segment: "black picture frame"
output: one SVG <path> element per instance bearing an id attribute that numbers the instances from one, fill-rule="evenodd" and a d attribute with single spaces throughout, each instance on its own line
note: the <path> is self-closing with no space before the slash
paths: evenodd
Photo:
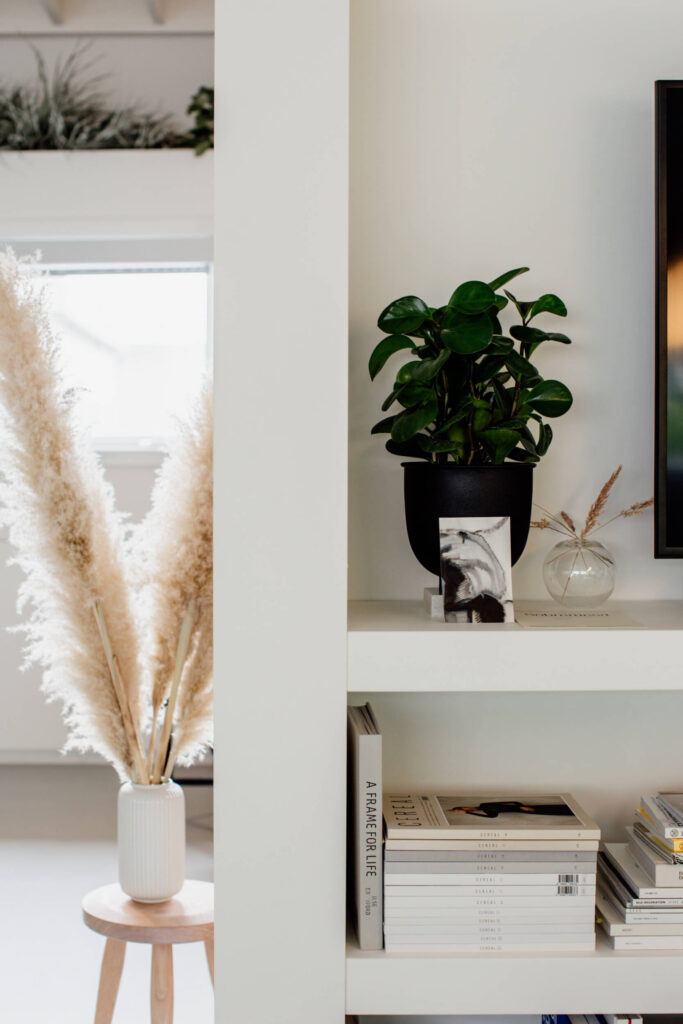
<path id="1" fill-rule="evenodd" d="M 663 80 L 655 82 L 655 223 L 656 227 L 655 316 L 656 358 L 655 389 L 655 558 L 683 558 L 683 329 L 672 338 L 672 320 L 683 328 L 681 313 L 683 309 L 683 80 Z"/>

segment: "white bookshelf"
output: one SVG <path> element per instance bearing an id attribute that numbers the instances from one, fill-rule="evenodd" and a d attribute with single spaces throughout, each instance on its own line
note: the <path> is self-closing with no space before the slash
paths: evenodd
<path id="1" fill-rule="evenodd" d="M 449 626 L 428 620 L 416 602 L 354 602 L 346 609 L 347 362 L 345 344 L 348 184 L 348 0 L 236 3 L 217 6 L 216 294 L 217 348 L 216 540 L 217 692 L 217 1019 L 252 1024 L 343 1024 L 345 1014 L 408 1015 L 620 1011 L 673 1012 L 682 1009 L 682 954 L 613 952 L 601 943 L 593 954 L 443 956 L 360 953 L 353 941 L 344 945 L 345 700 L 376 699 L 391 778 L 458 785 L 481 779 L 540 787 L 561 779 L 614 831 L 626 824 L 638 787 L 681 779 L 680 726 L 683 716 L 683 604 L 628 605 L 644 628 L 570 632 Z M 375 39 L 368 27 L 367 48 L 375 63 L 392 4 L 384 4 Z M 392 196 L 387 169 L 377 165 L 377 202 Z M 414 38 L 416 5 L 402 5 L 405 38 Z M 385 110 L 396 100 L 389 85 L 369 98 Z M 400 508 L 387 528 L 404 529 Z M 355 19 L 378 5 L 356 4 Z M 370 481 L 377 494 L 385 484 L 380 473 Z M 257 378 L 259 416 L 250 385 Z"/>
<path id="2" fill-rule="evenodd" d="M 595 953 L 551 953 L 454 955 L 361 953 L 352 940 L 347 947 L 347 1012 L 361 1014 L 539 1014 L 547 1012 L 586 1013 L 591 1005 L 595 1012 L 630 1012 L 667 1013 L 680 1012 L 682 1004 L 680 982 L 683 965 L 683 953 L 662 951 L 612 951 L 599 934 Z"/>
<path id="3" fill-rule="evenodd" d="M 613 602 L 608 607 L 624 614 L 638 624 L 637 628 L 595 628 L 577 629 L 525 628 L 516 624 L 456 625 L 428 617 L 421 602 L 397 601 L 350 601 L 348 623 L 348 692 L 439 692 L 600 691 L 683 690 L 683 670 L 680 656 L 683 651 L 683 601 Z M 517 607 L 539 609 L 540 603 L 519 602 Z M 546 671 L 529 671 L 529 664 L 545 665 Z"/>

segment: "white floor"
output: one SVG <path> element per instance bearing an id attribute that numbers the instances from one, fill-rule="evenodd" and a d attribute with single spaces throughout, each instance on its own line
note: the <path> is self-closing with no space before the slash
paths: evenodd
<path id="1" fill-rule="evenodd" d="M 89 890 L 116 880 L 115 816 L 118 779 L 108 767 L 62 767 L 52 768 L 0 767 L 0 1023 L 5 1024 L 87 1024 L 93 1020 L 100 963 L 105 939 L 86 928 L 81 919 L 80 901 Z M 175 947 L 175 1024 L 209 1024 L 213 1019 L 213 996 L 202 943 Z M 113 1024 L 145 1024 L 149 1019 L 149 946 L 129 944 Z M 212 880 L 211 788 L 187 786 L 188 834 L 187 877 Z"/>

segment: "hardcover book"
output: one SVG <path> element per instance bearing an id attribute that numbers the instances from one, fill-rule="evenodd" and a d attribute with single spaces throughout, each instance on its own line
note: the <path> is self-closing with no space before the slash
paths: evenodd
<path id="1" fill-rule="evenodd" d="M 356 925 L 360 949 L 378 950 L 383 948 L 382 920 L 383 910 L 382 806 L 382 739 L 370 705 L 360 707 L 348 707 L 349 762 L 351 810 L 350 821 Z"/>
<path id="2" fill-rule="evenodd" d="M 511 797 L 495 795 L 460 795 L 450 796 L 394 795 L 385 797 L 385 812 L 386 833 L 389 840 L 400 839 L 441 840 L 446 839 L 485 840 L 545 840 L 549 839 L 596 840 L 600 838 L 600 829 L 570 795 L 520 795 Z"/>

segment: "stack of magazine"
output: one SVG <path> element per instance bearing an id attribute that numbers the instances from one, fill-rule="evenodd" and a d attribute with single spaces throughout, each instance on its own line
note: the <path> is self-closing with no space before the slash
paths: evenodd
<path id="1" fill-rule="evenodd" d="M 598 892 L 597 899 L 598 919 L 614 949 L 683 949 L 683 794 L 662 793 L 642 796 L 633 827 L 626 829 L 628 843 L 606 843 L 599 857 Z"/>
<path id="2" fill-rule="evenodd" d="M 541 1018 L 541 1024 L 643 1024 L 642 1015 L 638 1014 L 575 1014 L 571 1015 L 557 1014 L 543 1014 Z"/>
<path id="3" fill-rule="evenodd" d="M 385 946 L 388 952 L 420 952 L 583 951 L 595 948 L 594 909 L 599 828 L 570 795 L 515 795 L 384 796 L 385 838 Z"/>

